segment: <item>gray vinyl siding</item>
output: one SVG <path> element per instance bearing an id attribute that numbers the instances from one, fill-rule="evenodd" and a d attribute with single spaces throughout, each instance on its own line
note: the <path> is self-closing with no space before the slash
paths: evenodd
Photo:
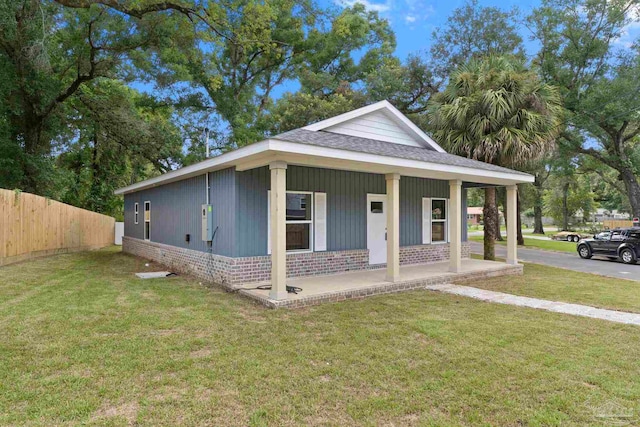
<path id="1" fill-rule="evenodd" d="M 236 220 L 238 213 L 236 206 L 237 189 L 236 182 L 236 173 L 234 168 L 230 168 L 210 173 L 209 188 L 210 186 L 210 202 L 212 206 L 214 214 L 214 236 L 211 249 L 213 253 L 226 256 L 235 256 L 236 248 Z M 198 224 L 198 230 L 201 230 L 201 224 Z M 201 234 L 198 234 L 198 239 L 201 240 Z"/>
<path id="2" fill-rule="evenodd" d="M 366 249 L 367 217 L 366 194 L 386 194 L 386 184 L 384 175 L 297 166 L 290 166 L 287 170 L 287 191 L 302 191 L 323 192 L 327 194 L 327 250 L 339 250 Z M 265 255 L 267 251 L 268 216 L 267 211 L 267 192 L 270 186 L 270 173 L 268 167 L 264 167 L 237 173 L 238 191 L 238 212 L 243 214 L 237 218 L 238 244 L 237 257 Z M 434 180 L 402 176 L 400 182 L 400 246 L 418 245 L 422 243 L 422 197 L 449 198 L 449 185 L 447 181 Z"/>
<path id="3" fill-rule="evenodd" d="M 449 198 L 449 185 L 448 181 L 426 179 L 402 176 L 400 180 L 400 245 L 405 246 L 418 245 L 422 244 L 422 199 L 426 197 L 433 198 Z"/>
<path id="4" fill-rule="evenodd" d="M 323 192 L 327 194 L 327 250 L 346 250 L 366 248 L 366 193 L 386 194 L 384 175 L 380 175 L 356 172 L 294 166 L 289 166 L 287 170 L 287 191 L 302 191 Z M 265 167 L 237 173 L 238 187 L 238 212 L 245 213 L 237 218 L 238 242 L 237 257 L 265 255 L 267 251 L 267 218 L 267 192 L 270 188 L 270 170 Z"/>
<path id="5" fill-rule="evenodd" d="M 214 218 L 214 228 L 218 227 L 211 249 L 202 239 L 201 205 L 206 203 L 206 179 L 204 175 L 125 195 L 125 236 L 144 239 L 144 201 L 151 201 L 150 241 L 201 251 L 211 251 L 216 254 L 233 256 L 235 224 L 235 172 L 232 168 L 210 173 L 210 201 L 213 206 Z M 134 202 L 139 202 L 139 224 L 134 224 Z M 190 234 L 190 242 L 186 242 L 186 234 Z"/>
<path id="6" fill-rule="evenodd" d="M 201 239 L 201 205 L 206 203 L 205 175 L 125 195 L 125 236 L 142 239 L 144 227 L 144 201 L 151 201 L 151 241 L 233 257 L 259 256 L 267 254 L 267 196 L 270 185 L 270 172 L 267 166 L 237 173 L 232 167 L 209 174 L 210 200 L 213 207 L 215 235 L 210 249 Z M 287 191 L 300 191 L 323 192 L 327 194 L 327 250 L 366 249 L 367 215 L 366 199 L 368 194 L 386 194 L 386 185 L 384 175 L 297 166 L 289 166 L 287 173 Z M 449 198 L 449 182 L 402 176 L 400 182 L 400 245 L 405 246 L 422 244 L 422 197 Z M 139 224 L 134 224 L 134 202 L 139 202 Z M 466 225 L 466 190 L 463 190 L 463 224 Z M 463 240 L 467 239 L 466 226 L 462 227 Z M 191 241 L 186 243 L 185 234 L 191 234 Z"/>
<path id="7" fill-rule="evenodd" d="M 144 216 L 143 211 L 144 207 L 140 200 L 139 196 L 141 192 L 137 192 L 124 195 L 124 235 L 130 237 L 141 239 L 143 239 L 143 224 Z M 138 216 L 139 220 L 138 224 L 135 224 L 135 203 L 138 202 L 139 204 L 138 210 L 139 214 Z"/>

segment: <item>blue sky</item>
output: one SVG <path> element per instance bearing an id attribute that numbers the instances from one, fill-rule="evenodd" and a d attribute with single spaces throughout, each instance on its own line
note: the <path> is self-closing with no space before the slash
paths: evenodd
<path id="1" fill-rule="evenodd" d="M 378 11 L 381 17 L 388 19 L 392 28 L 396 34 L 397 40 L 397 46 L 396 53 L 399 57 L 403 58 L 412 53 L 418 53 L 429 49 L 433 30 L 446 24 L 447 19 L 455 9 L 464 6 L 465 0 L 322 0 L 328 5 L 331 1 L 336 5 L 350 5 L 356 2 L 364 4 L 368 9 Z M 493 6 L 508 10 L 517 6 L 523 13 L 527 13 L 540 4 L 538 0 L 493 0 L 479 2 L 481 6 Z M 526 42 L 530 34 L 523 26 L 522 37 Z"/>
<path id="2" fill-rule="evenodd" d="M 392 28 L 396 34 L 397 42 L 396 53 L 401 59 L 412 53 L 420 53 L 429 49 L 433 30 L 446 24 L 447 19 L 455 9 L 464 6 L 466 0 L 320 0 L 325 6 L 334 5 L 340 6 L 351 5 L 356 2 L 364 4 L 368 9 L 378 11 L 381 17 L 388 19 Z M 484 6 L 494 6 L 506 10 L 517 7 L 524 17 L 540 4 L 540 0 L 480 0 L 479 5 Z M 634 22 L 626 27 L 624 33 L 617 43 L 621 48 L 630 46 L 633 41 L 640 36 L 640 22 Z M 521 25 L 521 35 L 528 49 L 535 49 L 535 45 L 529 42 L 530 33 L 528 29 Z M 634 12 L 640 15 L 640 8 Z"/>

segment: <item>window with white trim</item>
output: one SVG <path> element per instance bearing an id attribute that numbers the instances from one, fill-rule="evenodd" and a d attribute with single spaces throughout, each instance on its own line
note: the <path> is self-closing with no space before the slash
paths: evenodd
<path id="1" fill-rule="evenodd" d="M 312 201 L 312 193 L 308 192 L 286 192 L 286 251 L 308 251 L 312 250 L 312 230 L 313 226 Z"/>
<path id="2" fill-rule="evenodd" d="M 134 224 L 139 224 L 139 204 L 140 203 L 136 202 L 134 204 Z"/>
<path id="3" fill-rule="evenodd" d="M 447 241 L 448 231 L 447 229 L 448 225 L 448 199 L 439 199 L 431 198 L 431 243 L 441 243 Z"/>
<path id="4" fill-rule="evenodd" d="M 144 240 L 150 240 L 150 201 L 145 201 L 144 204 Z"/>

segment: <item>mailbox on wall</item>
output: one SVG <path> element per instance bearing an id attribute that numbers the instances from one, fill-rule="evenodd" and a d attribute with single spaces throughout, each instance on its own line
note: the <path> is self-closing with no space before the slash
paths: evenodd
<path id="1" fill-rule="evenodd" d="M 212 205 L 203 204 L 201 209 L 202 217 L 202 240 L 208 242 L 212 241 L 213 237 L 213 216 Z"/>

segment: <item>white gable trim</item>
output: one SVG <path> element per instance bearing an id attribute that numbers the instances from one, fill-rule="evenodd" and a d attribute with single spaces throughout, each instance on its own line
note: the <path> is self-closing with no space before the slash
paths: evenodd
<path id="1" fill-rule="evenodd" d="M 302 129 L 314 131 L 325 130 L 329 128 L 379 110 L 384 110 L 390 118 L 391 118 L 402 128 L 413 136 L 424 146 L 429 147 L 439 152 L 445 153 L 444 149 L 426 134 L 390 103 L 385 100 L 330 118 L 302 128 Z"/>

